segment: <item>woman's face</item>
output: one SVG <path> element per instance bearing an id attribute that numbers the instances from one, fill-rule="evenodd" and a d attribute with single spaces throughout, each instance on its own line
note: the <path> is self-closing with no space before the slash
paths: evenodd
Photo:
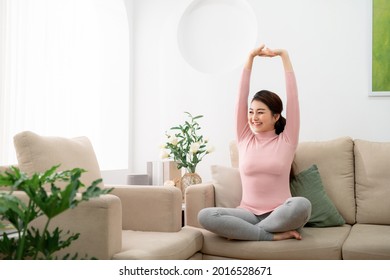
<path id="1" fill-rule="evenodd" d="M 274 115 L 267 105 L 262 102 L 257 100 L 253 100 L 250 106 L 248 113 L 248 123 L 253 132 L 255 133 L 271 131 L 275 129 L 274 125 L 280 117 L 279 113 Z"/>

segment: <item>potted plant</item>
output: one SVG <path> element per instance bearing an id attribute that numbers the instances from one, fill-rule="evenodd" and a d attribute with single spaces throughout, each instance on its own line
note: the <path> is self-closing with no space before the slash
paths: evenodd
<path id="1" fill-rule="evenodd" d="M 199 132 L 201 128 L 197 120 L 203 117 L 203 115 L 194 116 L 188 112 L 185 112 L 189 120 L 177 126 L 171 127 L 169 131 L 165 133 L 166 141 L 162 147 L 161 158 L 169 158 L 174 160 L 177 164 L 178 169 L 184 168 L 186 171 L 181 180 L 181 184 L 183 189 L 189 185 L 201 183 L 202 182 L 201 178 L 196 171 L 197 166 L 206 155 L 214 151 L 214 147 L 210 145 L 207 139 L 202 136 Z"/>
<path id="2" fill-rule="evenodd" d="M 56 172 L 59 166 L 55 166 L 50 169 L 42 173 L 38 173 L 28 176 L 15 167 L 11 167 L 10 171 L 0 173 L 0 186 L 6 186 L 8 190 L 4 191 L 0 191 L 0 225 L 4 225 L 5 221 L 13 226 L 15 233 L 10 236 L 5 232 L 0 237 L 0 258 L 9 259 L 56 259 L 55 253 L 69 246 L 73 241 L 78 239 L 79 233 L 64 232 L 60 228 L 56 227 L 53 231 L 49 231 L 49 225 L 53 218 L 67 210 L 75 207 L 82 202 L 101 195 L 109 193 L 112 189 L 102 189 L 97 185 L 102 181 L 100 178 L 87 187 L 80 181 L 80 177 L 85 170 L 77 168 L 60 172 Z M 32 227 L 31 222 L 42 216 L 46 216 L 46 222 L 43 230 Z M 16 195 L 16 192 L 23 192 L 27 197 L 29 201 L 25 202 Z M 65 187 L 60 189 L 57 185 L 61 182 L 65 182 Z M 77 253 L 73 256 L 66 255 L 63 259 L 72 258 L 77 258 Z M 50 187 L 50 192 L 46 191 L 46 187 Z M 82 192 L 78 193 L 81 188 L 85 188 Z"/>

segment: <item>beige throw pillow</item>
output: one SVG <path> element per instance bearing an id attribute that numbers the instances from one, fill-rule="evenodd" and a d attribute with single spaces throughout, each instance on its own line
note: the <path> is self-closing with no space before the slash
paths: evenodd
<path id="1" fill-rule="evenodd" d="M 216 165 L 211 166 L 211 171 L 212 179 L 215 190 L 215 205 L 218 207 L 222 207 L 235 208 L 240 204 L 242 196 L 242 188 L 240 174 L 238 169 L 236 168 L 222 166 Z"/>
<path id="2" fill-rule="evenodd" d="M 81 182 L 88 186 L 94 181 L 101 178 L 100 170 L 96 156 L 91 143 L 87 137 L 68 138 L 58 137 L 41 136 L 35 133 L 29 131 L 25 131 L 14 136 L 14 144 L 17 156 L 18 164 L 20 170 L 28 174 L 32 174 L 36 172 L 43 172 L 52 167 L 60 164 L 59 171 L 67 170 L 75 168 L 81 168 L 87 170 L 81 177 Z"/>

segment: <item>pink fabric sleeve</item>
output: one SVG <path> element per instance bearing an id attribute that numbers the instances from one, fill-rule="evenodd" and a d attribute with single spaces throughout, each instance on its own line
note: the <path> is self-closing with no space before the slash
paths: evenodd
<path id="1" fill-rule="evenodd" d="M 248 101 L 250 82 L 251 70 L 244 68 L 242 74 L 236 104 L 236 135 L 237 141 L 240 141 L 249 128 L 247 120 L 248 108 Z"/>
<path id="2" fill-rule="evenodd" d="M 286 110 L 286 125 L 283 133 L 286 141 L 293 145 L 297 146 L 299 141 L 300 119 L 300 114 L 298 94 L 296 80 L 294 72 L 285 72 L 286 86 L 287 103 Z"/>

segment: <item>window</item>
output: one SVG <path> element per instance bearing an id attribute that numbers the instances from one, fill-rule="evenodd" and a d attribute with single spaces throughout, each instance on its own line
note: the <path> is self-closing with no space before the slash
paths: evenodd
<path id="1" fill-rule="evenodd" d="M 13 136 L 20 131 L 29 130 L 42 135 L 67 137 L 86 136 L 90 138 L 96 152 L 101 169 L 121 169 L 128 167 L 129 117 L 129 64 L 129 28 L 124 0 L 36 0 L 32 1 L 18 0 L 2 0 L 0 4 L 0 36 L 1 41 L 0 52 L 0 165 L 17 163 L 13 143 Z"/>

